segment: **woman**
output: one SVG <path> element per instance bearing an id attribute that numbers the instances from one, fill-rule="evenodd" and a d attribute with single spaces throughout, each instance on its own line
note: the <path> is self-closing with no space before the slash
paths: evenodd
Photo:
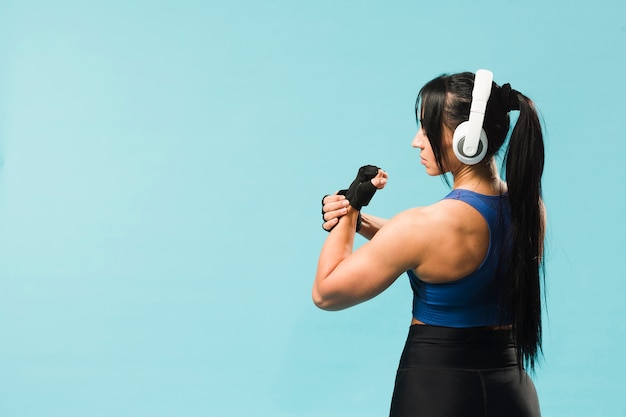
<path id="1" fill-rule="evenodd" d="M 348 190 L 323 198 L 323 228 L 330 231 L 321 252 L 313 288 L 313 300 L 318 307 L 327 310 L 343 309 L 367 300 L 381 293 L 406 271 L 414 293 L 413 318 L 397 374 L 390 415 L 394 417 L 407 416 L 540 416 L 535 388 L 525 369 L 534 369 L 541 347 L 541 297 L 540 282 L 545 221 L 541 194 L 544 148 L 540 122 L 532 101 L 506 84 L 501 87 L 492 82 L 491 73 L 481 69 L 476 74 L 462 73 L 435 78 L 421 89 L 415 106 L 419 129 L 411 145 L 420 150 L 420 157 L 428 175 L 434 176 L 449 173 L 453 176 L 452 192 L 431 206 L 409 209 L 388 220 L 360 213 L 376 190 L 385 187 L 388 174 L 376 168 L 365 175 L 362 169 Z M 510 128 L 509 113 L 519 109 L 519 116 L 505 151 L 506 183 L 500 178 L 494 156 L 503 146 Z M 354 234 L 356 229 L 370 241 L 353 252 Z"/>

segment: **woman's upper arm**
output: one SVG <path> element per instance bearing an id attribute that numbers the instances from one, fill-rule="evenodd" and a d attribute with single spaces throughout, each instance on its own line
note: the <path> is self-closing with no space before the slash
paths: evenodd
<path id="1" fill-rule="evenodd" d="M 317 304 L 321 308 L 329 310 L 340 310 L 370 299 L 379 294 L 391 285 L 397 277 L 407 270 L 416 267 L 420 261 L 420 255 L 423 251 L 426 241 L 423 233 L 413 233 L 416 228 L 416 216 L 404 212 L 390 220 L 372 239 L 342 261 L 320 285 L 321 298 Z"/>

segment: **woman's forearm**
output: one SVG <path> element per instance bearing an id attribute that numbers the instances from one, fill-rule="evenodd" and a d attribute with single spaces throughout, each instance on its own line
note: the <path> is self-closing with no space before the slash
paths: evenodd
<path id="1" fill-rule="evenodd" d="M 315 304 L 320 308 L 324 308 L 329 301 L 332 301 L 333 294 L 327 287 L 324 282 L 340 263 L 351 254 L 353 250 L 356 221 L 358 212 L 348 208 L 348 212 L 345 216 L 341 217 L 339 222 L 331 231 L 327 237 L 320 254 L 316 275 L 313 287 L 313 299 Z"/>
<path id="2" fill-rule="evenodd" d="M 368 240 L 372 238 L 389 220 L 375 216 L 369 214 L 361 213 L 361 228 L 359 229 L 359 233 Z"/>

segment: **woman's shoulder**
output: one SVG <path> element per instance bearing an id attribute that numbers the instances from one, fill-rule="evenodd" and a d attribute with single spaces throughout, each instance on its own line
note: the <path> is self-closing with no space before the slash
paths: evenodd
<path id="1" fill-rule="evenodd" d="M 464 223 L 468 215 L 472 215 L 474 210 L 468 205 L 461 201 L 452 199 L 443 199 L 430 205 L 412 208 L 402 211 L 391 219 L 391 222 L 400 227 L 417 228 L 422 231 L 428 230 L 432 232 L 440 231 L 444 231 L 450 228 L 455 228 Z"/>
<path id="2" fill-rule="evenodd" d="M 399 213 L 391 219 L 377 234 L 372 241 L 384 245 L 393 245 L 400 253 L 408 252 L 408 257 L 413 261 L 413 265 L 425 265 L 429 262 L 447 262 L 453 264 L 459 259 L 458 254 L 464 254 L 460 257 L 464 260 L 468 251 L 485 245 L 478 245 L 486 232 L 486 225 L 480 214 L 468 205 L 459 200 L 442 200 L 428 206 L 411 208 Z"/>

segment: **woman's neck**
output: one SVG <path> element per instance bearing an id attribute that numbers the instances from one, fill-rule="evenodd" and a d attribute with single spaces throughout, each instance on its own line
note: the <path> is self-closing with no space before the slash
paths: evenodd
<path id="1" fill-rule="evenodd" d="M 463 164 L 460 164 L 459 168 L 452 173 L 454 178 L 453 189 L 465 189 L 483 194 L 492 195 L 496 195 L 501 194 L 506 191 L 506 184 L 500 178 L 494 158 L 493 157 L 488 160 L 472 166 Z"/>

